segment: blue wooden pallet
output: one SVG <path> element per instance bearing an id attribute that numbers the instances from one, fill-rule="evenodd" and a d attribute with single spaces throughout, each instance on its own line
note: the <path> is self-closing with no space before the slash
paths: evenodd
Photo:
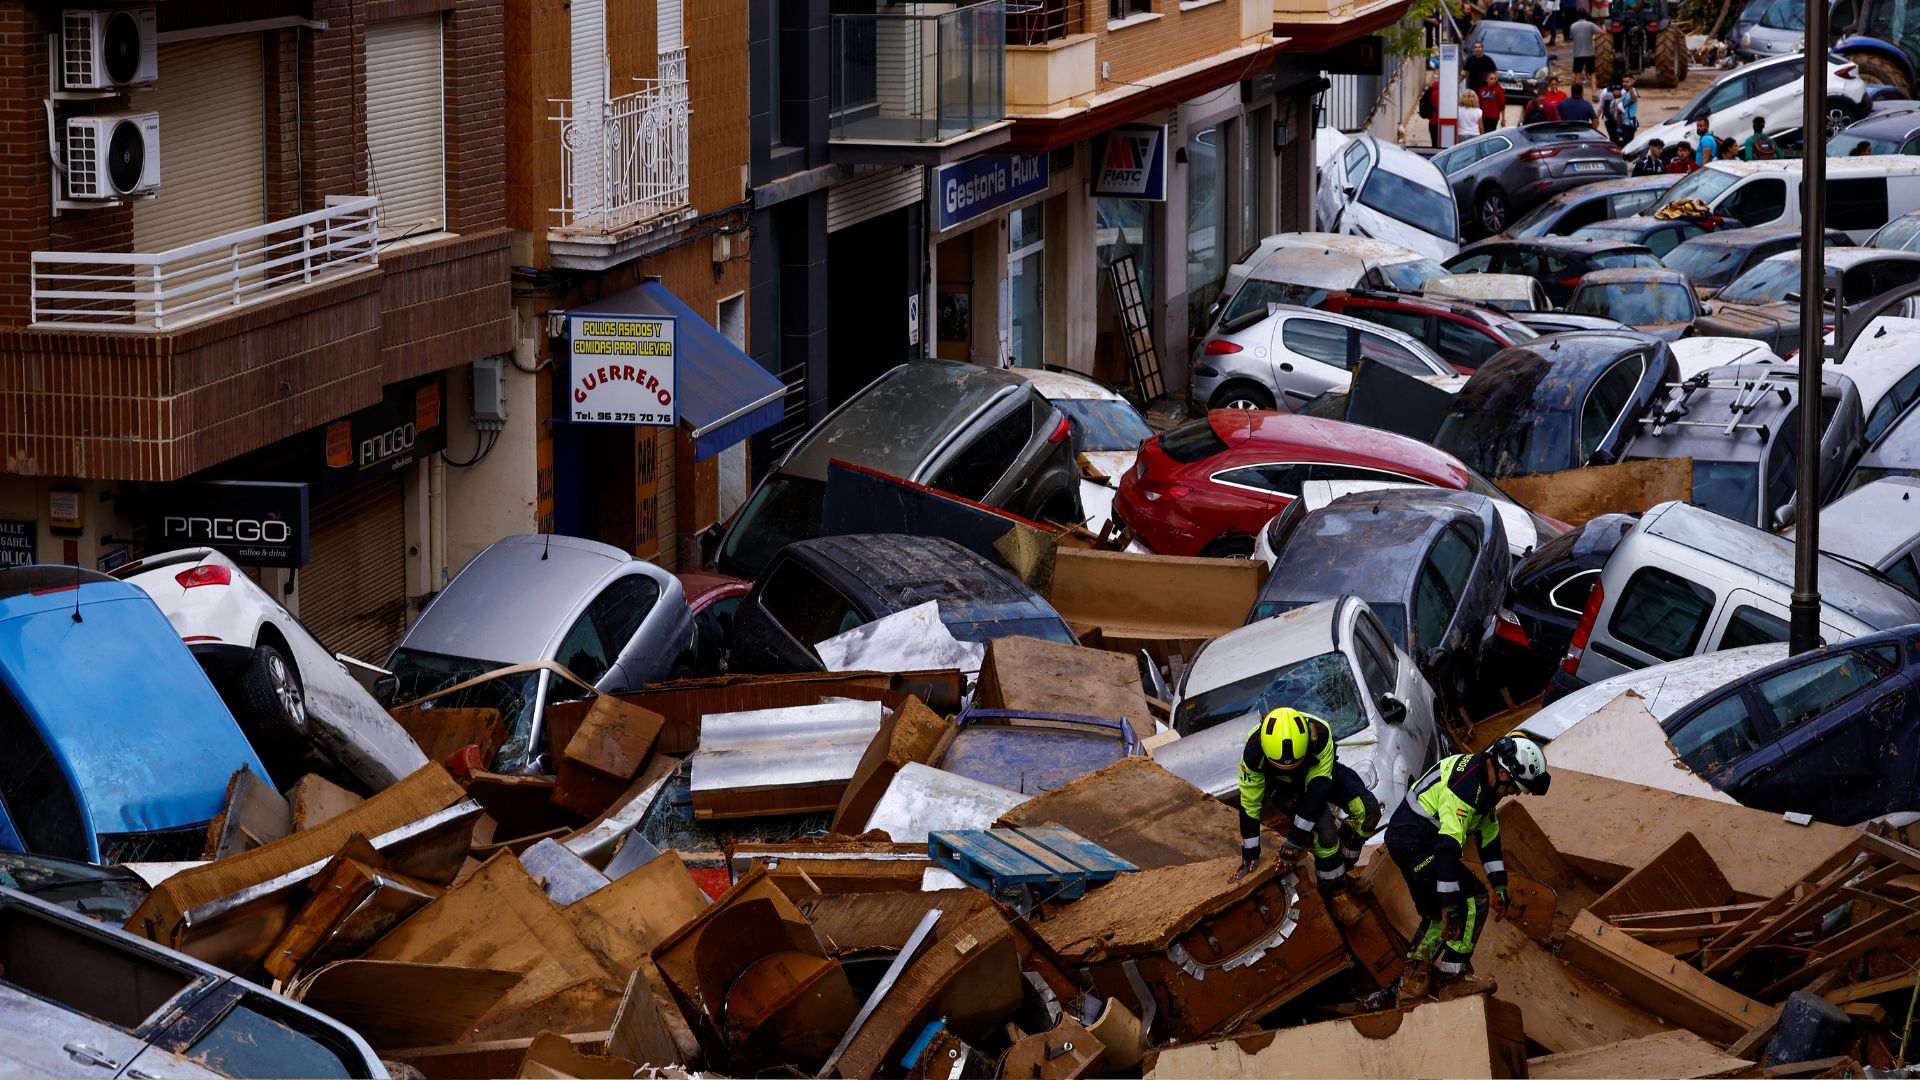
<path id="1" fill-rule="evenodd" d="M 929 833 L 928 846 L 930 858 L 969 885 L 1015 903 L 1028 913 L 1042 899 L 1078 899 L 1090 884 L 1108 880 L 1123 872 L 1136 872 L 1138 867 L 1067 829 L 1049 826 L 1021 829 L 964 830 Z"/>

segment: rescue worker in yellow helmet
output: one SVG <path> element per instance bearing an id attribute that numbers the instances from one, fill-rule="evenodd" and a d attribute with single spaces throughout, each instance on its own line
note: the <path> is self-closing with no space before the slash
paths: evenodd
<path id="1" fill-rule="evenodd" d="M 1333 729 L 1324 719 L 1283 706 L 1269 711 L 1246 739 L 1238 775 L 1242 861 L 1236 879 L 1256 869 L 1260 860 L 1260 826 L 1269 813 L 1288 818 L 1278 858 L 1284 868 L 1296 865 L 1311 842 L 1317 881 L 1336 920 L 1348 926 L 1360 920 L 1363 911 L 1350 893 L 1362 844 L 1378 827 L 1381 806 L 1355 771 L 1337 761 Z M 1345 816 L 1336 822 L 1336 808 Z"/>
<path id="2" fill-rule="evenodd" d="M 1532 738 L 1516 733 L 1499 739 L 1481 755 L 1458 754 L 1442 759 L 1415 781 L 1388 823 L 1386 838 L 1387 849 L 1405 878 L 1421 919 L 1401 980 L 1400 996 L 1403 1001 L 1427 997 L 1435 971 L 1439 976 L 1438 998 L 1445 1000 L 1494 989 L 1493 980 L 1477 980 L 1469 966 L 1478 934 L 1489 908 L 1488 892 L 1475 875 L 1463 868 L 1461 858 L 1469 836 L 1477 838 L 1481 863 L 1494 892 L 1490 912 L 1497 921 L 1505 916 L 1508 901 L 1507 880 L 1499 837 L 1498 803 L 1520 792 L 1544 796 L 1551 781 L 1543 749 Z"/>

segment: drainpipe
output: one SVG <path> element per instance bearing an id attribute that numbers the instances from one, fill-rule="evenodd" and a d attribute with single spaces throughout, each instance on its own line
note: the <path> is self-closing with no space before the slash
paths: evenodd
<path id="1" fill-rule="evenodd" d="M 429 594 L 437 594 L 444 586 L 447 580 L 446 482 L 446 464 L 442 455 L 434 454 L 428 457 L 428 532 L 426 550 Z"/>

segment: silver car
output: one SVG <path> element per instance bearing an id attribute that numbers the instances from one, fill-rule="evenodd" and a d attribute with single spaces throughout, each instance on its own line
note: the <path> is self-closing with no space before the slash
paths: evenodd
<path id="1" fill-rule="evenodd" d="M 386 1077 L 388 1073 L 366 1041 L 340 1022 L 213 966 L 21 892 L 0 887 L 0 1075 L 52 1077 Z"/>
<path id="2" fill-rule="evenodd" d="M 1821 509 L 1819 517 L 1819 540 L 1822 550 L 1871 566 L 1910 593 L 1920 597 L 1920 476 L 1890 476 L 1864 485 Z"/>
<path id="3" fill-rule="evenodd" d="M 1275 304 L 1233 320 L 1223 320 L 1203 342 L 1193 364 L 1192 397 L 1212 409 L 1228 408 L 1296 411 L 1323 392 L 1350 385 L 1353 368 L 1362 360 L 1378 362 L 1415 377 L 1456 374 L 1453 367 L 1422 343 L 1404 333 L 1363 320 L 1303 307 Z"/>
<path id="4" fill-rule="evenodd" d="M 429 705 L 498 708 L 512 731 L 493 766 L 496 771 L 545 770 L 545 732 L 541 722 L 548 703 L 582 698 L 591 688 L 616 694 L 693 671 L 694 621 L 677 576 L 610 545 L 573 537 L 529 534 L 497 540 L 460 571 L 411 626 L 387 662 L 398 683 L 397 701 L 407 702 L 439 693 L 503 667 L 523 668 L 436 698 Z M 571 680 L 544 665 L 558 665 L 575 677 Z"/>

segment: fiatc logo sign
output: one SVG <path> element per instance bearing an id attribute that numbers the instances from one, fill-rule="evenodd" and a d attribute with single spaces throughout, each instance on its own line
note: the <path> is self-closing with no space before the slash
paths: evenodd
<path id="1" fill-rule="evenodd" d="M 1167 145 L 1167 127 L 1163 125 L 1119 127 L 1104 135 L 1096 149 L 1099 164 L 1093 183 L 1093 195 L 1162 201 L 1166 199 Z"/>
<path id="2" fill-rule="evenodd" d="M 676 377 L 676 322 L 672 316 L 592 316 L 570 316 L 568 337 L 570 357 L 569 419 L 577 423 L 610 423 L 649 426 L 673 426 L 677 424 Z"/>

